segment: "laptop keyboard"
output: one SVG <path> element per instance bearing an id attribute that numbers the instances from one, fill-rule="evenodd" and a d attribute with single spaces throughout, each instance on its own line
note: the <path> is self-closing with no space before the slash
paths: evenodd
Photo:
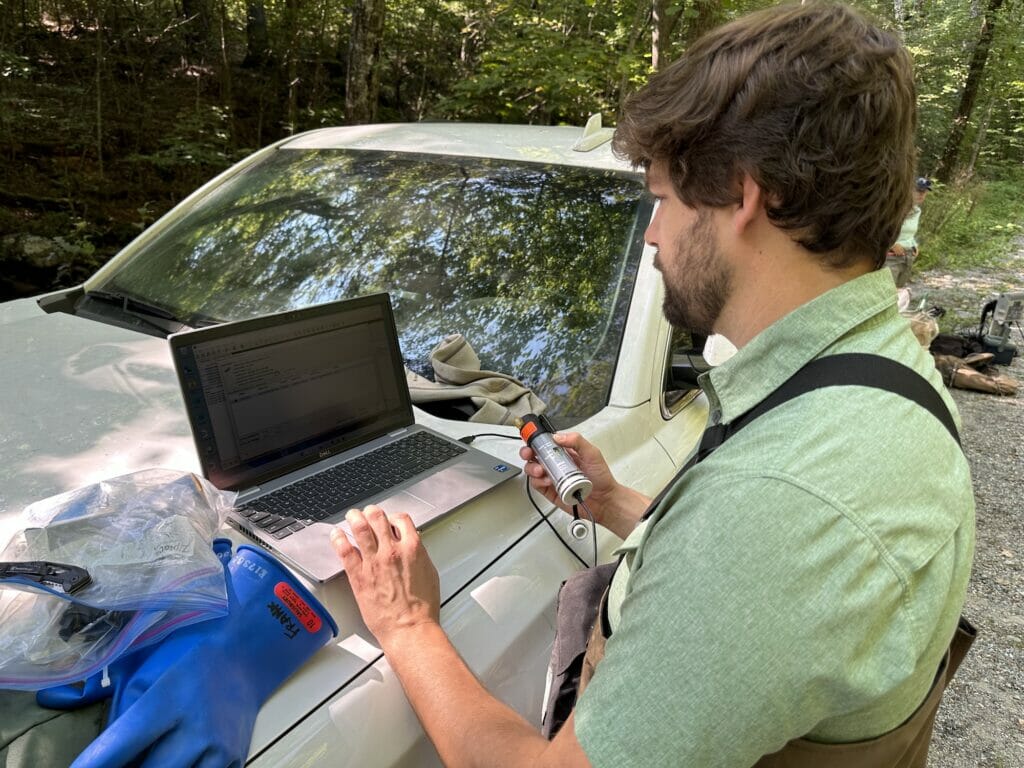
<path id="1" fill-rule="evenodd" d="M 338 512 L 345 511 L 353 504 L 382 491 L 387 490 L 468 450 L 428 433 L 420 431 L 406 437 L 256 499 L 236 510 L 256 528 L 279 540 L 315 522 L 325 520 Z"/>

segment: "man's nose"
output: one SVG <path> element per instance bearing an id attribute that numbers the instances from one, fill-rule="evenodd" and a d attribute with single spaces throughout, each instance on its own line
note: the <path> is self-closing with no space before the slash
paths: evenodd
<path id="1" fill-rule="evenodd" d="M 656 217 L 651 219 L 651 221 L 646 228 L 644 234 L 644 240 L 647 245 L 657 248 L 658 246 L 658 236 L 656 222 Z"/>

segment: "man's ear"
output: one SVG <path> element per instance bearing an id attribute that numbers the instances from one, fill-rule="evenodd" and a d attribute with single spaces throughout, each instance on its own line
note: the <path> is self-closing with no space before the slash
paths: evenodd
<path id="1" fill-rule="evenodd" d="M 740 195 L 738 204 L 733 213 L 733 220 L 734 234 L 739 237 L 747 234 L 753 224 L 761 218 L 766 212 L 767 198 L 766 194 L 749 173 L 743 172 L 740 178 Z"/>

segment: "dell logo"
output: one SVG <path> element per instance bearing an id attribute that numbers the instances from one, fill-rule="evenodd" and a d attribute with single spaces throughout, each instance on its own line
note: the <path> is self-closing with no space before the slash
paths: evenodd
<path id="1" fill-rule="evenodd" d="M 321 449 L 318 455 L 320 459 L 328 457 L 332 454 L 331 453 L 330 449 Z"/>

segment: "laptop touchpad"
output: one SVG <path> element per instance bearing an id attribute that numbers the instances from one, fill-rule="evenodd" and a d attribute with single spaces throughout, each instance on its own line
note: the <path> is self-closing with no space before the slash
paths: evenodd
<path id="1" fill-rule="evenodd" d="M 415 526 L 419 528 L 436 517 L 436 506 L 414 494 L 407 491 L 402 491 L 376 504 L 383 509 L 386 514 L 391 515 L 403 512 L 410 516 Z"/>

